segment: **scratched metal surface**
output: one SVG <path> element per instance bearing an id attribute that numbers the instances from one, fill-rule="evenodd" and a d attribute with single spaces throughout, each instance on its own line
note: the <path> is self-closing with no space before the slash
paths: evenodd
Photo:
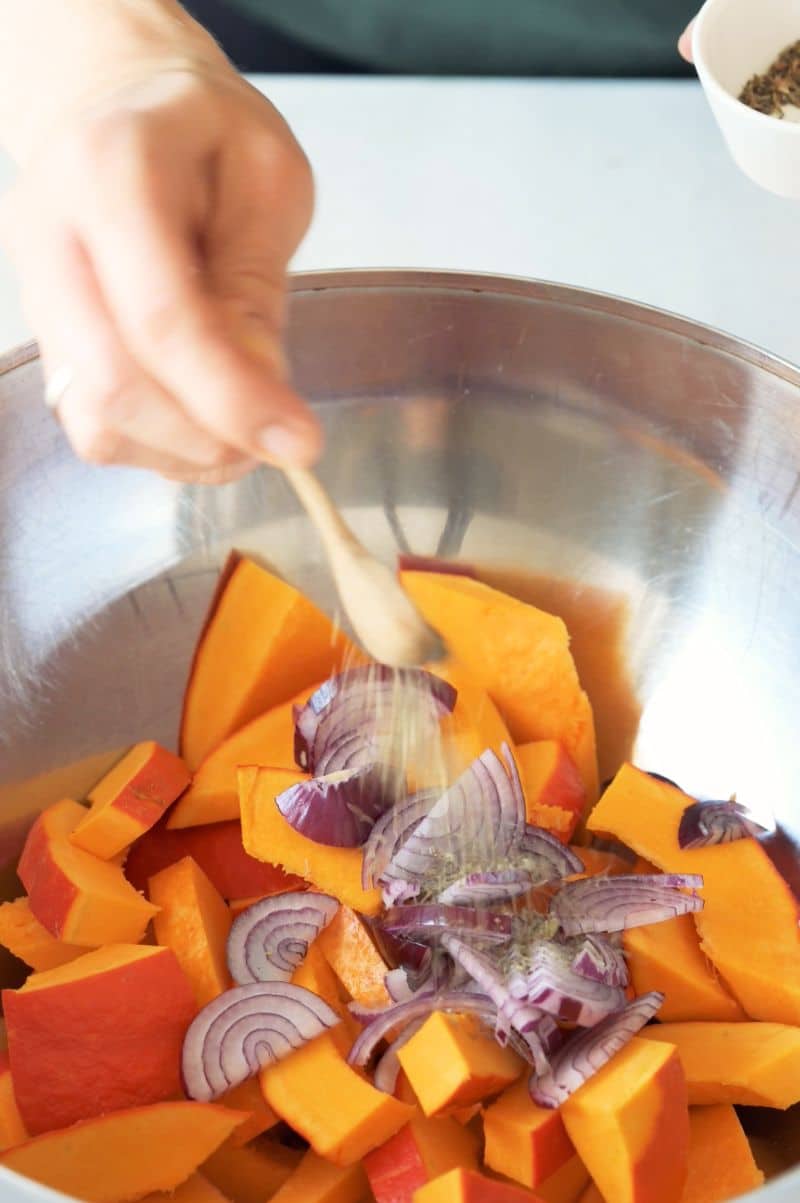
<path id="1" fill-rule="evenodd" d="M 723 796 L 734 792 L 758 812 L 800 833 L 800 371 L 753 349 L 686 321 L 595 294 L 546 284 L 449 273 L 324 273 L 295 279 L 291 311 L 291 357 L 298 388 L 318 403 L 330 436 L 322 475 L 356 530 L 387 559 L 398 547 L 568 576 L 579 590 L 593 584 L 622 591 L 630 600 L 629 660 L 644 711 L 635 753 L 639 763 L 662 768 L 692 791 Z M 76 462 L 41 400 L 41 376 L 33 352 L 23 350 L 0 369 L 0 786 L 144 736 L 174 742 L 180 696 L 189 656 L 220 563 L 231 544 L 257 552 L 330 609 L 334 604 L 317 543 L 279 474 L 267 471 L 226 489 L 178 487 L 133 471 L 94 469 Z M 794 1174 L 758 1194 L 766 1201 L 795 1198 L 800 1177 Z M 15 1179 L 4 1199 L 44 1198 Z"/>

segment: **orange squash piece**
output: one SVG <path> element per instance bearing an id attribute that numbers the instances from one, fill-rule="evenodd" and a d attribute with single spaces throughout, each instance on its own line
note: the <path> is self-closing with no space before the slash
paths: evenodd
<path id="1" fill-rule="evenodd" d="M 492 1034 L 479 1026 L 472 1017 L 434 1012 L 404 1046 L 397 1051 L 400 1064 L 425 1114 L 429 1116 L 442 1114 L 487 1099 L 503 1090 L 520 1076 L 523 1066 L 521 1059 L 509 1048 L 500 1047 Z"/>
<path id="2" fill-rule="evenodd" d="M 191 857 L 187 857 L 150 878 L 148 894 L 151 900 L 160 909 L 154 920 L 154 931 L 158 943 L 173 950 L 180 966 L 194 991 L 198 1008 L 204 1007 L 232 984 L 227 964 L 226 947 L 232 919 L 229 909 L 220 894 Z"/>
<path id="3" fill-rule="evenodd" d="M 673 1203 L 681 1198 L 688 1167 L 689 1125 L 686 1082 L 676 1050 L 667 1044 L 658 1044 L 634 1038 L 611 1060 L 561 1105 L 564 1124 L 579 1156 L 606 1199 L 618 1203 Z"/>
<path id="4" fill-rule="evenodd" d="M 605 850 L 573 844 L 569 846 L 584 864 L 584 876 L 607 876 L 624 875 L 633 872 L 631 864 L 615 853 Z"/>
<path id="5" fill-rule="evenodd" d="M 374 1006 L 389 1005 L 392 1001 L 384 982 L 388 968 L 368 933 L 360 917 L 349 907 L 342 904 L 332 920 L 321 932 L 316 943 L 350 997 L 363 1005 Z"/>
<path id="6" fill-rule="evenodd" d="M 119 866 L 103 861 L 72 845 L 68 838 L 85 813 L 84 808 L 74 801 L 64 800 L 49 807 L 39 816 L 30 831 L 18 867 L 18 874 L 28 894 L 31 911 L 51 935 L 64 942 L 94 948 L 112 942 L 137 943 L 157 910 L 130 886 Z"/>
<path id="7" fill-rule="evenodd" d="M 343 1056 L 346 1056 L 362 1028 L 348 1008 L 346 995 L 343 987 L 320 948 L 319 937 L 309 947 L 307 954 L 300 966 L 294 971 L 291 980 L 294 984 L 307 989 L 321 998 L 341 1017 L 342 1022 L 329 1032 Z"/>
<path id="8" fill-rule="evenodd" d="M 0 1054 L 0 1152 L 13 1147 L 28 1139 L 29 1134 L 20 1114 L 15 1095 L 8 1052 L 3 1050 Z"/>
<path id="9" fill-rule="evenodd" d="M 578 1199 L 578 1203 L 606 1203 L 602 1195 L 598 1188 L 594 1183 L 590 1183 Z"/>
<path id="10" fill-rule="evenodd" d="M 249 1117 L 236 1129 L 226 1143 L 233 1147 L 238 1147 L 248 1143 L 256 1137 L 276 1126 L 279 1122 L 279 1118 L 267 1104 L 263 1097 L 257 1078 L 250 1078 L 226 1093 L 218 1100 L 220 1104 L 243 1114 L 249 1113 Z"/>
<path id="11" fill-rule="evenodd" d="M 410 1122 L 383 1145 L 366 1156 L 363 1163 L 376 1203 L 411 1203 L 415 1191 L 428 1182 L 454 1168 L 478 1169 L 478 1140 L 475 1134 L 450 1117 L 427 1118 L 417 1113 Z"/>
<path id="12" fill-rule="evenodd" d="M 564 842 L 569 842 L 583 814 L 586 803 L 586 791 L 578 770 L 560 743 L 554 740 L 541 740 L 518 745 L 514 753 L 525 793 L 527 817 L 529 822 L 564 835 Z"/>
<path id="13" fill-rule="evenodd" d="M 536 740 L 558 740 L 579 769 L 590 803 L 597 797 L 598 777 L 594 722 L 590 702 L 580 685 L 569 647 L 569 636 L 562 620 L 477 581 L 465 577 L 414 571 L 400 574 L 403 585 L 431 625 L 442 633 L 455 659 L 494 700 L 517 745 Z"/>
<path id="14" fill-rule="evenodd" d="M 183 1183 L 234 1130 L 243 1117 L 218 1105 L 181 1101 L 128 1109 L 106 1114 L 61 1130 L 48 1132 L 0 1155 L 0 1166 L 87 1203 L 125 1203 L 158 1191 L 171 1191 Z"/>
<path id="15" fill-rule="evenodd" d="M 461 1168 L 451 1170 L 415 1191 L 412 1203 L 541 1203 L 541 1198 L 517 1186 L 493 1180 L 474 1170 Z"/>
<path id="16" fill-rule="evenodd" d="M 171 950 L 152 946 L 116 945 L 97 950 L 55 969 L 31 975 L 20 989 L 2 991 L 2 1002 L 7 1025 L 10 1061 L 18 1106 L 29 1133 L 37 1134 L 111 1111 L 181 1096 L 180 1057 L 184 1034 L 196 1011 L 193 993 Z"/>
<path id="17" fill-rule="evenodd" d="M 623 934 L 623 944 L 635 993 L 639 995 L 652 991 L 660 991 L 666 996 L 657 1016 L 662 1022 L 691 1020 L 730 1021 L 746 1020 L 745 1013 L 719 979 L 702 951 L 693 915 L 687 914 L 666 922 L 630 929 Z"/>
<path id="18" fill-rule="evenodd" d="M 536 1187 L 554 1174 L 574 1155 L 575 1151 L 567 1134 L 560 1111 L 537 1106 L 531 1099 L 526 1074 L 485 1109 L 483 1121 L 485 1142 L 484 1161 L 489 1168 L 528 1187 Z"/>
<path id="19" fill-rule="evenodd" d="M 196 1173 L 173 1191 L 150 1193 L 140 1203 L 232 1203 L 218 1189 L 199 1173 Z"/>
<path id="20" fill-rule="evenodd" d="M 578 1154 L 574 1155 L 549 1177 L 536 1187 L 536 1197 L 543 1203 L 577 1203 L 590 1182 L 590 1176 Z"/>
<path id="21" fill-rule="evenodd" d="M 319 1156 L 313 1149 L 309 1149 L 289 1178 L 270 1199 L 270 1203 L 365 1203 L 368 1196 L 368 1182 L 362 1166 L 358 1164 L 346 1167 L 338 1166 Z"/>
<path id="22" fill-rule="evenodd" d="M 153 741 L 136 744 L 89 792 L 91 807 L 71 833 L 70 838 L 75 845 L 104 860 L 111 860 L 157 823 L 167 809 L 190 784 L 191 774 L 182 760 Z"/>
<path id="23" fill-rule="evenodd" d="M 251 720 L 283 702 L 311 683 L 326 678 L 344 662 L 351 645 L 347 639 L 316 606 L 289 584 L 234 551 L 223 573 L 204 629 L 198 641 L 185 696 L 181 728 L 181 750 L 190 767 L 196 768 L 210 752 Z"/>
<path id="24" fill-rule="evenodd" d="M 360 1161 L 368 1152 L 384 1143 L 411 1119 L 413 1108 L 376 1089 L 359 1073 L 347 1064 L 331 1034 L 326 1033 L 281 1061 L 261 1071 L 260 1080 L 265 1099 L 276 1113 L 307 1140 L 317 1153 L 338 1165 L 347 1166 Z"/>
<path id="25" fill-rule="evenodd" d="M 728 1103 L 784 1109 L 800 1101 L 800 1028 L 781 1024 L 749 1022 L 725 1023 L 690 1022 L 651 1025 L 640 1034 L 644 1040 L 673 1044 L 679 1053 L 688 1085 L 690 1104 Z"/>
<path id="26" fill-rule="evenodd" d="M 733 1107 L 727 1104 L 690 1108 L 690 1138 L 687 1182 L 680 1203 L 723 1203 L 763 1184 L 764 1175 L 756 1164 L 748 1141 Z"/>
<path id="27" fill-rule="evenodd" d="M 52 936 L 33 914 L 27 897 L 23 896 L 0 905 L 0 944 L 33 969 L 39 971 L 46 970 L 68 962 L 85 953 L 85 947 L 65 943 Z"/>
<path id="28" fill-rule="evenodd" d="M 298 1150 L 288 1148 L 273 1141 L 265 1140 L 256 1144 L 237 1147 L 229 1141 L 222 1145 L 203 1164 L 201 1173 L 234 1203 L 264 1203 L 290 1176 L 296 1168 L 303 1154 Z"/>
<path id="29" fill-rule="evenodd" d="M 703 949 L 750 1018 L 800 1025 L 800 911 L 792 892 L 758 842 L 751 838 L 709 847 L 681 851 L 678 844 L 678 828 L 683 810 L 693 801 L 681 791 L 627 765 L 622 768 L 587 821 L 591 830 L 609 833 L 667 872 L 702 874 L 704 907 L 695 917 Z"/>
<path id="30" fill-rule="evenodd" d="M 297 775 L 276 770 L 245 767 L 240 770 L 239 777 L 242 835 L 246 851 L 252 856 L 279 864 L 288 872 L 298 874 L 322 891 L 329 893 L 362 914 L 375 915 L 381 906 L 380 892 L 376 889 L 364 890 L 361 884 L 362 854 L 361 849 L 332 847 L 317 843 L 295 831 L 283 817 L 275 804 L 275 795 L 298 779 Z"/>
<path id="31" fill-rule="evenodd" d="M 299 877 L 288 875 L 278 866 L 263 862 L 248 855 L 243 848 L 241 826 L 237 815 L 235 820 L 170 831 L 163 821 L 137 841 L 131 849 L 125 864 L 125 874 L 137 890 L 145 891 L 150 878 L 163 869 L 190 855 L 225 899 L 248 897 L 257 898 L 305 888 L 306 883 Z"/>

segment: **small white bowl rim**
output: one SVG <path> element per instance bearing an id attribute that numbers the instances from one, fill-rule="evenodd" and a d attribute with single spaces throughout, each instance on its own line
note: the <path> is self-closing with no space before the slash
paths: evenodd
<path id="1" fill-rule="evenodd" d="M 711 11 L 731 1 L 729 0 L 707 0 L 694 22 L 692 33 L 692 52 L 694 64 L 703 84 L 732 111 L 736 112 L 741 119 L 758 122 L 759 128 L 764 129 L 763 122 L 771 122 L 783 132 L 779 136 L 790 137 L 800 137 L 800 122 L 784 121 L 754 109 L 742 102 L 723 86 L 709 67 L 702 45 L 704 37 L 706 19 Z"/>

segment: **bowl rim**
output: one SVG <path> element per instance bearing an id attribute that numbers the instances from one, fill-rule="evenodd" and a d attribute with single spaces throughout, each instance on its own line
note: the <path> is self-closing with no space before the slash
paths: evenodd
<path id="1" fill-rule="evenodd" d="M 647 303 L 580 286 L 531 277 L 442 269 L 375 267 L 353 267 L 289 272 L 288 291 L 290 296 L 314 292 L 357 289 L 405 290 L 414 289 L 434 289 L 514 297 L 598 312 L 660 329 L 729 355 L 800 387 L 800 366 L 743 338 L 711 325 Z M 0 353 L 0 377 L 39 359 L 38 344 L 32 339 Z"/>

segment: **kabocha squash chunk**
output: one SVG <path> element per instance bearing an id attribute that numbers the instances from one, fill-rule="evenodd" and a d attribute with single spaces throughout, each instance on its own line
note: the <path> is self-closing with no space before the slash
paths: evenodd
<path id="1" fill-rule="evenodd" d="M 321 931 L 316 943 L 350 997 L 363 1005 L 374 1006 L 389 1005 L 392 1001 L 384 981 L 388 968 L 369 935 L 362 920 L 350 907 L 342 905 L 328 925 Z"/>
<path id="2" fill-rule="evenodd" d="M 248 1117 L 233 1133 L 226 1143 L 234 1148 L 246 1144 L 258 1136 L 279 1124 L 279 1118 L 267 1104 L 263 1097 L 257 1078 L 251 1078 L 224 1094 L 218 1101 L 223 1106 L 243 1114 L 248 1113 Z"/>
<path id="3" fill-rule="evenodd" d="M 677 1051 L 668 1044 L 656 1044 L 634 1038 L 590 1079 L 565 1101 L 561 1108 L 564 1124 L 579 1156 L 606 1199 L 618 1203 L 673 1203 L 680 1199 L 687 1175 L 689 1135 L 688 1105 L 686 1084 Z M 653 1056 L 653 1047 L 658 1047 L 658 1056 Z"/>
<path id="4" fill-rule="evenodd" d="M 174 1191 L 148 1194 L 140 1203 L 231 1203 L 219 1190 L 199 1173 L 193 1175 Z"/>
<path id="5" fill-rule="evenodd" d="M 756 1164 L 748 1141 L 733 1107 L 726 1104 L 712 1106 L 690 1108 L 690 1138 L 687 1182 L 680 1203 L 723 1203 L 761 1185 L 765 1177 Z"/>
<path id="6" fill-rule="evenodd" d="M 363 1167 L 357 1164 L 349 1167 L 340 1167 L 319 1156 L 313 1149 L 309 1149 L 291 1175 L 271 1199 L 269 1203 L 365 1203 L 368 1196 L 368 1183 Z"/>
<path id="7" fill-rule="evenodd" d="M 435 1012 L 397 1053 L 401 1066 L 425 1114 L 429 1116 L 445 1113 L 492 1097 L 516 1080 L 523 1070 L 523 1062 L 509 1047 L 501 1048 L 491 1032 L 482 1028 L 470 1017 Z"/>
<path id="8" fill-rule="evenodd" d="M 544 1182 L 574 1155 L 574 1149 L 568 1136 L 559 1110 L 541 1108 L 531 1100 L 527 1077 L 523 1077 L 486 1108 L 483 1121 L 485 1142 L 484 1161 L 489 1168 L 528 1187 L 535 1187 Z"/>
<path id="9" fill-rule="evenodd" d="M 528 822 L 547 827 L 546 818 L 552 811 L 564 813 L 562 823 L 565 842 L 569 841 L 583 814 L 586 803 L 586 791 L 576 766 L 559 743 L 554 740 L 541 740 L 518 745 L 514 753 L 524 789 Z M 557 816 L 552 816 L 549 829 L 553 830 L 553 819 Z"/>
<path id="10" fill-rule="evenodd" d="M 690 1020 L 731 1021 L 746 1020 L 745 1013 L 720 980 L 703 954 L 693 916 L 687 914 L 665 922 L 631 929 L 622 936 L 632 983 L 637 995 L 659 990 L 666 996 L 658 1014 L 658 1019 L 665 1022 Z"/>
<path id="11" fill-rule="evenodd" d="M 148 741 L 134 746 L 112 770 L 103 777 L 89 793 L 91 808 L 80 821 L 70 835 L 71 842 L 103 860 L 111 860 L 157 823 L 167 809 L 189 785 L 191 778 L 188 769 L 182 760 L 153 741 Z"/>
<path id="12" fill-rule="evenodd" d="M 493 699 L 517 744 L 538 740 L 558 739 L 579 770 L 590 802 L 597 797 L 598 775 L 593 716 L 589 700 L 581 688 L 569 648 L 569 636 L 562 620 L 467 577 L 413 571 L 401 573 L 401 582 L 431 625 L 442 633 L 456 660 Z"/>
<path id="13" fill-rule="evenodd" d="M 193 988 L 198 1008 L 205 1006 L 231 985 L 226 956 L 226 946 L 232 920 L 231 914 L 223 898 L 191 857 L 187 857 L 150 878 L 148 893 L 152 902 L 160 908 L 154 920 L 155 935 L 159 944 L 172 949 L 183 972 Z"/>
<path id="14" fill-rule="evenodd" d="M 534 1196 L 543 1203 L 577 1203 L 590 1182 L 590 1176 L 580 1157 L 575 1154 L 548 1178 L 537 1186 Z"/>
<path id="15" fill-rule="evenodd" d="M 283 817 L 274 802 L 280 785 L 276 770 L 245 767 L 239 773 L 242 834 L 245 850 L 256 858 L 276 862 L 289 872 L 298 874 L 322 891 L 329 893 L 362 914 L 375 915 L 380 907 L 380 893 L 377 889 L 365 890 L 361 886 L 362 854 L 361 849 L 332 847 L 317 843 L 295 831 Z M 286 779 L 290 784 L 293 774 L 286 774 Z"/>
<path id="16" fill-rule="evenodd" d="M 217 1105 L 188 1102 L 169 1102 L 106 1114 L 59 1131 L 48 1132 L 0 1155 L 0 1165 L 71 1197 L 91 1203 L 127 1203 L 157 1191 L 171 1191 L 183 1183 L 234 1130 L 244 1117 Z"/>
<path id="17" fill-rule="evenodd" d="M 800 1101 L 800 1027 L 770 1023 L 718 1023 L 691 1022 L 651 1025 L 640 1034 L 642 1039 L 672 1044 L 679 1054 L 688 1085 L 689 1101 L 693 1104 L 731 1103 L 784 1109 Z"/>
<path id="18" fill-rule="evenodd" d="M 414 1192 L 426 1183 L 455 1168 L 478 1169 L 478 1139 L 474 1133 L 449 1117 L 429 1118 L 416 1114 L 409 1123 L 383 1145 L 366 1156 L 363 1163 L 376 1203 L 412 1203 Z"/>
<path id="19" fill-rule="evenodd" d="M 339 1165 L 352 1165 L 390 1138 L 412 1118 L 413 1108 L 378 1090 L 346 1063 L 332 1035 L 326 1033 L 279 1062 L 261 1071 L 260 1080 L 265 1098 L 274 1111 L 306 1139 L 318 1154 Z"/>
<path id="20" fill-rule="evenodd" d="M 577 1203 L 606 1203 L 599 1189 L 594 1183 L 590 1183 L 584 1192 L 580 1196 Z"/>
<path id="21" fill-rule="evenodd" d="M 24 896 L 0 905 L 0 944 L 36 971 L 46 970 L 68 962 L 85 953 L 85 947 L 65 943 L 52 936 L 33 914 L 28 897 Z"/>
<path id="22" fill-rule="evenodd" d="M 789 887 L 757 841 L 751 838 L 714 846 L 681 851 L 678 844 L 678 829 L 683 810 L 693 801 L 686 794 L 627 764 L 621 769 L 588 819 L 589 830 L 611 834 L 666 872 L 702 874 L 704 907 L 695 917 L 704 953 L 712 960 L 726 984 L 750 1018 L 800 1025 L 800 937 L 798 904 Z"/>
<path id="23" fill-rule="evenodd" d="M 231 1141 L 226 1142 L 203 1163 L 202 1172 L 232 1203 L 264 1203 L 290 1176 L 297 1166 L 302 1155 L 299 1150 L 291 1149 L 268 1140 L 255 1144 L 236 1148 Z"/>
<path id="24" fill-rule="evenodd" d="M 168 827 L 172 830 L 231 820 L 239 817 L 237 771 L 240 765 L 272 766 L 294 774 L 292 782 L 306 778 L 306 774 L 299 773 L 294 759 L 294 705 L 305 703 L 315 687 L 311 686 L 295 698 L 258 717 L 224 742 L 204 760 L 195 773 L 192 784 L 171 811 L 168 820 Z"/>
<path id="25" fill-rule="evenodd" d="M 287 700 L 304 687 L 329 675 L 342 663 L 350 645 L 344 634 L 334 629 L 328 618 L 301 593 L 251 560 L 233 553 L 224 572 L 209 616 L 197 646 L 184 701 L 180 748 L 193 769 L 228 737 L 257 716 Z"/>
<path id="26" fill-rule="evenodd" d="M 0 1056 L 0 1151 L 13 1147 L 28 1139 L 29 1134 L 24 1124 L 17 1105 L 9 1059 L 7 1051 L 1 1051 Z"/>
<path id="27" fill-rule="evenodd" d="M 171 831 L 163 821 L 134 844 L 126 860 L 125 874 L 135 889 L 145 891 L 150 877 L 187 856 L 191 856 L 224 898 L 261 897 L 304 888 L 306 883 L 294 875 L 288 875 L 276 865 L 265 863 L 248 855 L 243 846 L 241 827 L 237 814 L 236 820 Z"/>
<path id="28" fill-rule="evenodd" d="M 318 939 L 309 946 L 306 956 L 301 964 L 294 972 L 291 979 L 293 984 L 308 989 L 326 1002 L 341 1018 L 342 1022 L 331 1030 L 330 1034 L 343 1056 L 348 1054 L 362 1028 L 348 1008 L 346 996 L 342 985 L 319 947 Z"/>
<path id="29" fill-rule="evenodd" d="M 170 948 L 118 945 L 94 951 L 58 968 L 31 976 L 21 989 L 3 991 L 2 1000 L 7 1026 L 10 1062 L 18 1106 L 28 1131 L 34 1135 L 114 1110 L 181 1096 L 180 1057 L 184 1034 L 196 1012 L 195 997 Z"/>
<path id="30" fill-rule="evenodd" d="M 28 893 L 31 912 L 52 935 L 63 942 L 94 948 L 112 942 L 138 943 L 157 909 L 145 900 L 126 880 L 121 867 L 101 860 L 71 844 L 69 837 L 85 813 L 84 808 L 74 801 L 65 800 L 51 806 L 38 817 L 29 834 L 18 867 L 18 874 Z"/>
<path id="31" fill-rule="evenodd" d="M 539 1197 L 517 1186 L 496 1181 L 474 1170 L 457 1168 L 447 1172 L 416 1191 L 413 1196 L 413 1203 L 540 1203 Z"/>

